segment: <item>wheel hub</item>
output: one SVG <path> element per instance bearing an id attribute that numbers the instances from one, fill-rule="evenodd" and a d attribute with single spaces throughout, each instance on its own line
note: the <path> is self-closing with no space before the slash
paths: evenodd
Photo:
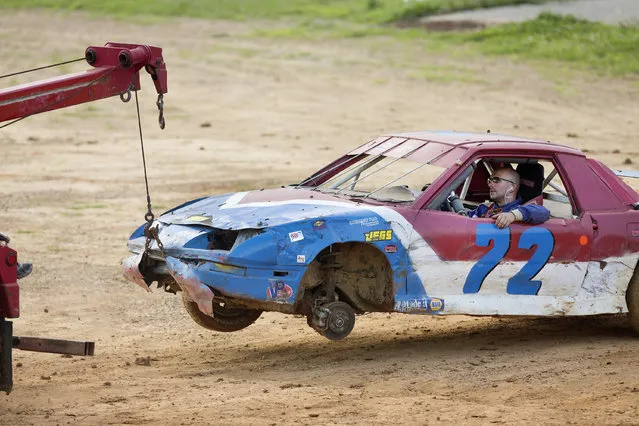
<path id="1" fill-rule="evenodd" d="M 355 318 L 354 312 L 350 305 L 341 301 L 336 301 L 320 307 L 316 308 L 314 312 L 313 327 L 324 336 L 331 340 L 340 340 L 346 337 L 352 330 L 354 326 Z"/>

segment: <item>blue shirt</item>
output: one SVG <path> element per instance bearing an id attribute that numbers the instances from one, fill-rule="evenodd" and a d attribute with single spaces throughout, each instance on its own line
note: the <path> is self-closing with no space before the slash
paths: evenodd
<path id="1" fill-rule="evenodd" d="M 500 213 L 506 213 L 518 209 L 521 213 L 523 217 L 523 222 L 533 224 L 540 224 L 549 219 L 550 213 L 548 209 L 543 206 L 534 204 L 522 205 L 519 197 L 517 199 L 502 206 L 499 206 L 493 202 L 489 205 L 481 204 L 475 209 L 468 212 L 468 217 L 474 218 L 483 217 L 491 218 Z"/>

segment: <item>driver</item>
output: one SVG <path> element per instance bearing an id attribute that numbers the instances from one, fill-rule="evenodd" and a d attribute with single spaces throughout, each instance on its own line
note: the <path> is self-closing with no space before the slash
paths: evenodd
<path id="1" fill-rule="evenodd" d="M 534 204 L 522 205 L 522 200 L 517 195 L 520 183 L 520 178 L 517 172 L 511 168 L 501 168 L 496 170 L 487 180 L 490 196 L 492 203 L 479 205 L 476 209 L 460 213 L 465 214 L 472 218 L 491 218 L 495 219 L 495 225 L 501 229 L 507 227 L 514 222 L 518 221 L 533 224 L 540 224 L 549 219 L 550 213 L 548 209 L 542 206 Z"/>

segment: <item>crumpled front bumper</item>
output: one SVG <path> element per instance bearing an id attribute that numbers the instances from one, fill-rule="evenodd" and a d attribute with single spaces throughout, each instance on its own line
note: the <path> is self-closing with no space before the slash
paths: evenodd
<path id="1" fill-rule="evenodd" d="M 130 256 L 122 261 L 122 267 L 124 278 L 139 285 L 140 287 L 144 288 L 147 292 L 151 292 L 151 290 L 147 284 L 145 280 L 143 275 L 140 270 L 140 266 L 142 263 L 143 257 L 143 253 Z"/>
<path id="2" fill-rule="evenodd" d="M 167 268 L 169 272 L 181 289 L 188 297 L 196 303 L 201 311 L 209 315 L 213 315 L 212 309 L 212 305 L 214 294 L 210 287 L 200 281 L 192 267 L 194 265 L 183 262 L 176 258 L 170 256 L 165 259 Z M 135 254 L 125 259 L 122 263 L 123 274 L 126 279 L 137 284 L 148 292 L 152 292 L 144 277 L 141 268 L 144 268 L 144 254 Z"/>
<path id="3" fill-rule="evenodd" d="M 170 275 L 188 298 L 197 303 L 202 312 L 211 315 L 213 298 L 217 296 L 245 301 L 253 305 L 270 302 L 293 305 L 299 284 L 307 268 L 306 264 L 295 264 L 277 265 L 276 258 L 278 244 L 274 234 L 265 232 L 233 246 L 230 250 L 208 249 L 204 243 L 208 240 L 204 237 L 210 229 L 189 225 L 168 225 L 159 223 L 159 236 L 164 248 L 159 248 L 155 240 L 150 241 L 147 249 L 143 235 L 136 235 L 129 240 L 129 249 L 135 254 L 122 261 L 123 274 L 126 279 L 137 284 L 149 292 L 149 285 L 154 281 Z"/>
<path id="4" fill-rule="evenodd" d="M 165 259 L 167 272 L 191 300 L 197 304 L 200 310 L 208 315 L 212 315 L 212 304 L 215 294 L 213 290 L 217 290 L 221 296 L 253 302 L 272 302 L 280 304 L 294 304 L 298 288 L 305 271 L 306 266 L 288 266 L 286 271 L 269 267 L 240 267 L 209 261 L 197 261 L 181 259 L 168 255 Z M 136 283 L 147 291 L 151 291 L 144 277 L 144 260 L 142 254 L 135 254 L 126 259 L 122 263 L 123 272 L 126 279 Z"/>

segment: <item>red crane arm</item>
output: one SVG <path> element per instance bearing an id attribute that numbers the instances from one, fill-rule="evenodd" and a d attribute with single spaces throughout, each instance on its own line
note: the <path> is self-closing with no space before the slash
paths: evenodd
<path id="1" fill-rule="evenodd" d="M 160 127 L 164 127 L 161 96 L 167 92 L 167 73 L 161 48 L 134 44 L 108 43 L 102 47 L 88 47 L 85 52 L 85 59 L 93 68 L 86 71 L 34 82 L 0 90 L 0 122 L 24 118 L 31 115 L 92 101 L 140 89 L 139 70 L 144 68 L 151 76 L 158 94 L 158 107 L 160 111 Z M 81 355 L 93 355 L 93 342 L 75 342 L 38 338 L 30 338 L 14 336 L 11 322 L 4 319 L 19 318 L 19 286 L 17 280 L 17 252 L 3 244 L 0 248 L 0 390 L 9 393 L 12 388 L 12 348 Z"/>
<path id="2" fill-rule="evenodd" d="M 34 82 L 0 90 L 0 122 L 26 117 L 35 114 L 105 98 L 125 93 L 129 90 L 140 90 L 139 70 L 144 67 L 151 76 L 158 94 L 167 93 L 167 73 L 161 48 L 143 45 L 116 43 L 108 43 L 102 47 L 89 46 L 85 52 L 86 61 L 95 68 L 86 71 Z"/>

